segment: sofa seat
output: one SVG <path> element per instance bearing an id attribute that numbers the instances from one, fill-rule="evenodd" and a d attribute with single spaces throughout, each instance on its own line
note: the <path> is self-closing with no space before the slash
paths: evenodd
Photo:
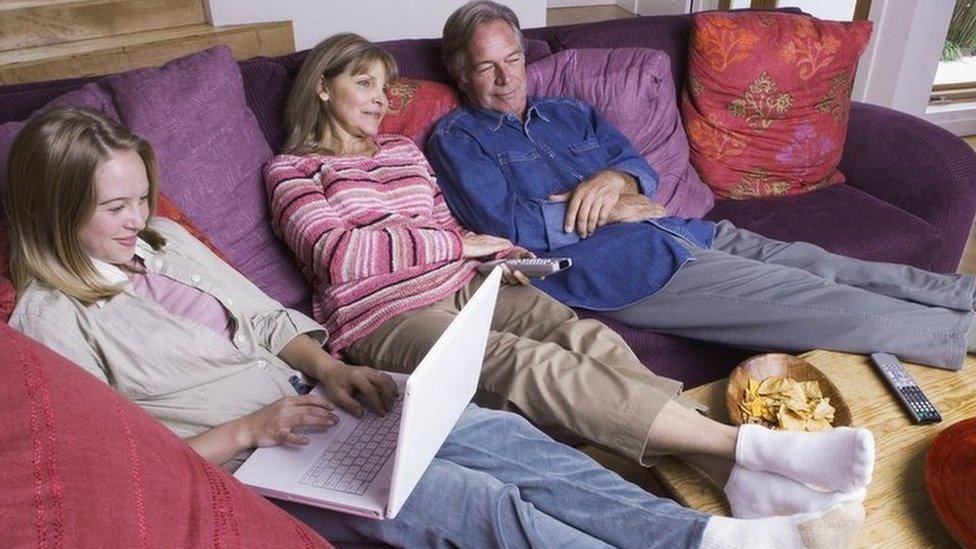
<path id="1" fill-rule="evenodd" d="M 762 200 L 720 200 L 705 218 L 715 221 L 725 219 L 740 227 L 778 240 L 810 242 L 836 253 L 867 260 L 910 264 L 928 269 L 933 269 L 938 251 L 939 231 L 925 220 L 850 185 L 841 184 L 804 195 Z"/>

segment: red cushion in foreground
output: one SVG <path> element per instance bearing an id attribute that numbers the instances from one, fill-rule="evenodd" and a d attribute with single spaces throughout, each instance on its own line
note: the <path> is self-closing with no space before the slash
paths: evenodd
<path id="1" fill-rule="evenodd" d="M 263 547 L 304 548 L 331 547 L 309 528 L 243 486 L 224 471 L 202 460 L 190 447 L 147 414 L 74 364 L 0 323 L 0 481 L 0 547 Z"/>

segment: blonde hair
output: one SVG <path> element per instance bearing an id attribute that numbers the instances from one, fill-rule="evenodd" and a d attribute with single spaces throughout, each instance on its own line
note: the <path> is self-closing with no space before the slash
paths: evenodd
<path id="1" fill-rule="evenodd" d="M 136 151 L 145 165 L 149 182 L 149 213 L 151 218 L 156 206 L 157 172 L 155 156 L 148 142 L 132 134 L 129 130 L 98 112 L 86 109 L 63 107 L 50 110 L 29 120 L 13 141 L 9 156 L 5 202 L 11 230 L 10 269 L 12 278 L 19 295 L 35 279 L 87 305 L 119 294 L 121 287 L 106 285 L 95 269 L 79 238 L 79 230 L 94 214 L 96 202 L 95 170 L 114 151 Z M 162 248 L 166 240 L 147 226 L 138 235 L 156 249 Z"/>
<path id="2" fill-rule="evenodd" d="M 374 62 L 380 62 L 385 70 L 388 82 L 396 78 L 398 71 L 396 63 L 391 55 L 363 37 L 352 33 L 342 33 L 330 37 L 316 45 L 308 54 L 293 84 L 285 107 L 284 120 L 287 130 L 283 152 L 298 155 L 307 154 L 323 150 L 320 143 L 327 122 L 330 116 L 327 105 L 319 99 L 318 92 L 322 83 L 332 79 L 349 69 L 353 75 L 366 73 Z"/>

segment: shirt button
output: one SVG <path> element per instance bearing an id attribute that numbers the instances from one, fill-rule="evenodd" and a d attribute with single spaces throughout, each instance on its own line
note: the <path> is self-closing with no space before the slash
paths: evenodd
<path id="1" fill-rule="evenodd" d="M 263 370 L 267 369 L 268 365 L 267 361 L 261 360 L 259 361 L 258 361 L 257 365 L 259 369 Z"/>
<path id="2" fill-rule="evenodd" d="M 157 269 L 161 268 L 163 264 L 163 262 L 162 261 L 157 259 L 157 260 L 154 261 L 154 267 Z"/>
<path id="3" fill-rule="evenodd" d="M 197 283 L 199 282 L 201 278 L 199 275 L 195 274 L 193 275 L 191 275 L 190 279 L 193 283 Z"/>

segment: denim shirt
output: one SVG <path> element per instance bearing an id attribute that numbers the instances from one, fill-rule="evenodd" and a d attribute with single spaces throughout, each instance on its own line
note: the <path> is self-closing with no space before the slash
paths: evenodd
<path id="1" fill-rule="evenodd" d="M 477 232 L 502 236 L 542 257 L 571 257 L 575 265 L 568 271 L 534 282 L 540 289 L 568 305 L 595 310 L 615 310 L 642 300 L 662 288 L 686 261 L 694 260 L 685 246 L 710 248 L 715 225 L 705 220 L 670 217 L 634 223 L 608 224 L 585 239 L 562 230 L 567 203 L 547 201 L 547 196 L 570 191 L 597 172 L 609 169 L 624 172 L 636 178 L 641 193 L 653 199 L 657 186 L 657 174 L 621 133 L 604 120 L 590 105 L 571 99 L 529 97 L 524 123 L 512 115 L 465 105 L 440 120 L 428 144 L 428 155 L 449 206 L 465 225 Z"/>

